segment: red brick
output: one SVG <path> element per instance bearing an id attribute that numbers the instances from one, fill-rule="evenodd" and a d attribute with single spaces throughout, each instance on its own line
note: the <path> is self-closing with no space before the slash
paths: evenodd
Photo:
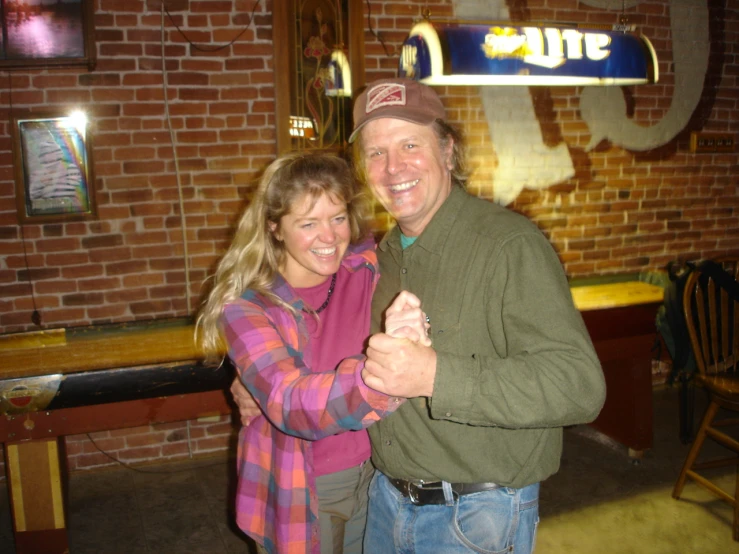
<path id="1" fill-rule="evenodd" d="M 137 162 L 129 161 L 123 164 L 123 172 L 128 175 L 135 174 L 137 175 L 161 172 L 165 168 L 165 164 L 163 162 L 157 161 Z"/>
<path id="2" fill-rule="evenodd" d="M 75 283 L 79 279 L 99 276 L 103 275 L 104 269 L 102 265 L 98 264 L 90 264 L 86 265 L 81 265 L 66 267 L 62 268 L 62 277 L 69 280 L 71 283 Z"/>
<path id="3" fill-rule="evenodd" d="M 124 277 L 123 284 L 127 288 L 123 290 L 110 291 L 105 293 L 106 305 L 114 304 L 120 302 L 127 303 L 144 300 L 148 298 L 148 292 L 146 288 L 132 288 L 134 287 L 147 284 L 145 283 L 148 276 L 158 284 L 163 280 L 160 276 L 141 275 L 138 279 L 131 277 Z"/>
<path id="4" fill-rule="evenodd" d="M 149 159 L 154 158 L 155 154 L 155 150 L 152 148 L 146 148 L 138 146 L 136 146 L 129 148 L 121 148 L 123 147 L 116 148 L 114 158 L 116 160 L 123 161 Z"/>
<path id="5" fill-rule="evenodd" d="M 161 446 L 157 445 L 148 446 L 148 447 L 128 448 L 118 453 L 118 459 L 122 461 L 138 461 L 161 457 Z"/>
<path id="6" fill-rule="evenodd" d="M 185 441 L 181 443 L 169 443 L 161 445 L 161 453 L 163 458 L 183 458 L 190 455 L 190 449 Z"/>
<path id="7" fill-rule="evenodd" d="M 54 252 L 73 251 L 78 249 L 82 242 L 76 238 L 60 238 L 58 239 L 42 239 L 35 242 L 37 251 L 42 252 Z"/>

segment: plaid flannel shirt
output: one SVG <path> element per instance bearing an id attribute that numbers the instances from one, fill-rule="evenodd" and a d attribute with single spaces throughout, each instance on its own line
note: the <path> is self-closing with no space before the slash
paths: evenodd
<path id="1" fill-rule="evenodd" d="M 248 291 L 239 299 L 225 307 L 221 324 L 229 347 L 229 356 L 243 381 L 264 412 L 240 431 L 237 459 L 238 479 L 236 502 L 237 522 L 240 528 L 271 552 L 290 553 L 320 553 L 317 503 L 311 441 L 347 430 L 363 429 L 397 409 L 403 401 L 377 392 L 367 387 L 361 379 L 364 357 L 359 355 L 343 360 L 335 372 L 314 373 L 305 363 L 310 347 L 309 336 L 302 313 L 303 303 L 294 290 L 278 275 L 272 290 L 296 310 L 294 314 L 260 294 Z M 369 270 L 374 274 L 371 286 L 375 288 L 379 275 L 373 240 L 368 240 L 359 245 L 350 247 L 341 264 L 350 271 Z"/>

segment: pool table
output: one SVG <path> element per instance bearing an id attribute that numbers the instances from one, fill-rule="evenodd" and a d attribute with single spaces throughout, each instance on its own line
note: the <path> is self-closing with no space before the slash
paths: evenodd
<path id="1" fill-rule="evenodd" d="M 4 444 L 6 465 L 17 554 L 42 553 L 52 554 L 68 552 L 68 546 L 63 492 L 61 436 L 158 423 L 181 421 L 231 413 L 232 408 L 225 393 L 233 374 L 230 365 L 207 366 L 200 362 L 202 356 L 193 345 L 193 325 L 183 318 L 125 324 L 63 329 L 0 336 L 0 439 Z"/>

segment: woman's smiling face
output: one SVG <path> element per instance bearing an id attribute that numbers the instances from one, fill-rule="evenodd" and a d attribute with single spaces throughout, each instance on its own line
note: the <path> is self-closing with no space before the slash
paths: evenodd
<path id="1" fill-rule="evenodd" d="M 316 199 L 307 194 L 294 205 L 292 210 L 281 218 L 279 226 L 271 222 L 270 229 L 274 236 L 283 243 L 285 258 L 280 271 L 287 282 L 294 287 L 305 288 L 320 284 L 337 271 L 350 242 L 351 230 L 345 203 L 324 193 Z"/>

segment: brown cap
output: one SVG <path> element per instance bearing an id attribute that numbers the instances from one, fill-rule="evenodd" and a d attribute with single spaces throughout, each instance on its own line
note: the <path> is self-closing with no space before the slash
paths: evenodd
<path id="1" fill-rule="evenodd" d="M 350 144 L 356 139 L 362 127 L 370 121 L 380 118 L 395 118 L 423 125 L 429 125 L 437 119 L 446 119 L 445 109 L 440 99 L 434 90 L 429 87 L 414 80 L 405 78 L 394 78 L 377 80 L 367 86 L 357 99 L 354 106 L 353 115 L 355 127 L 349 139 Z"/>

